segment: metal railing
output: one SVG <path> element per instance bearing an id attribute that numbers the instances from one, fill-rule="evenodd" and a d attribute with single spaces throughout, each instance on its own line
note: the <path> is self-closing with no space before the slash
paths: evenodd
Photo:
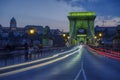
<path id="1" fill-rule="evenodd" d="M 3 54 L 0 55 L 0 67 L 2 67 L 12 65 L 21 63 L 26 62 L 27 62 L 38 59 L 46 57 L 51 56 L 55 54 L 57 54 L 61 52 L 66 51 L 72 48 L 72 46 L 70 47 L 65 47 L 51 48 L 36 49 L 34 49 L 30 54 L 29 52 L 26 56 L 26 51 L 24 50 L 13 51 L 11 52 L 7 51 Z"/>

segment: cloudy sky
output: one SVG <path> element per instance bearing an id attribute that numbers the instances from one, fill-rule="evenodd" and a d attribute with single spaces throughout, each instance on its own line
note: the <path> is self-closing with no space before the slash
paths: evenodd
<path id="1" fill-rule="evenodd" d="M 8 27 L 9 25 L 10 19 L 14 16 L 17 22 L 17 26 L 20 27 L 24 27 L 24 26 L 29 24 L 30 25 L 40 25 L 45 26 L 47 25 L 51 27 L 52 28 L 57 28 L 61 30 L 68 31 L 69 31 L 69 22 L 67 18 L 69 12 L 74 11 L 92 11 L 96 13 L 97 17 L 95 21 L 95 25 L 104 26 L 113 26 L 120 25 L 120 0 L 0 0 L 0 24 L 3 26 Z"/>

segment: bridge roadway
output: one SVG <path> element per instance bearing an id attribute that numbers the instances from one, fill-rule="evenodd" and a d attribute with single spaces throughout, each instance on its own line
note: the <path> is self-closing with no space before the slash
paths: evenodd
<path id="1" fill-rule="evenodd" d="M 87 49 L 85 46 L 81 45 L 80 45 L 71 50 L 66 52 L 60 53 L 57 55 L 53 55 L 53 56 L 42 59 L 36 60 L 37 61 L 28 62 L 17 65 L 10 66 L 6 67 L 0 68 L 0 80 L 120 80 L 120 61 L 103 56 L 96 53 Z"/>

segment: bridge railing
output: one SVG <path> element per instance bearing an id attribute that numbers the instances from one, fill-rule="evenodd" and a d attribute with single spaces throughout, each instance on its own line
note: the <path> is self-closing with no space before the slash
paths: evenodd
<path id="1" fill-rule="evenodd" d="M 51 48 L 36 49 L 32 49 L 34 50 L 30 52 L 32 53 L 28 53 L 26 56 L 26 51 L 24 50 L 20 50 L 9 52 L 10 51 L 5 51 L 5 53 L 1 54 L 0 55 L 0 67 L 9 66 L 10 65 L 17 64 L 30 61 L 42 58 L 51 56 L 55 54 L 59 54 L 58 53 L 66 51 L 72 48 L 73 46 L 69 47 L 65 47 Z"/>

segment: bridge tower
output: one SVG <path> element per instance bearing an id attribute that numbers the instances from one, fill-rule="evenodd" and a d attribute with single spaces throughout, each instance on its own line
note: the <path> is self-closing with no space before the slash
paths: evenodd
<path id="1" fill-rule="evenodd" d="M 73 45 L 81 43 L 87 44 L 85 43 L 90 44 L 92 44 L 94 41 L 94 21 L 96 17 L 94 12 L 70 12 L 68 17 L 70 25 L 70 29 L 69 27 L 70 31 L 69 30 L 70 38 L 70 44 Z"/>

